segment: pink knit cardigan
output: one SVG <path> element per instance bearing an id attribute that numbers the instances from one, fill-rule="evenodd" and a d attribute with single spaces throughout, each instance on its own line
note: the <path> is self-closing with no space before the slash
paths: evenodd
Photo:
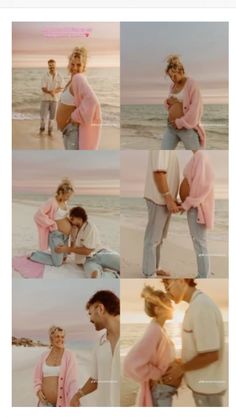
<path id="1" fill-rule="evenodd" d="M 184 169 L 184 177 L 187 178 L 190 188 L 190 193 L 189 195 L 182 204 L 182 207 L 187 211 L 192 207 L 197 208 L 198 212 L 198 217 L 197 222 L 204 225 L 209 229 L 213 228 L 214 224 L 214 209 L 215 205 L 214 194 L 214 176 L 213 169 L 210 163 L 207 155 L 205 151 L 198 150 L 193 156 L 189 162 Z"/>
<path id="2" fill-rule="evenodd" d="M 34 217 L 34 220 L 36 224 L 38 229 L 39 239 L 39 246 L 41 250 L 47 250 L 48 248 L 48 236 L 50 232 L 57 230 L 57 225 L 54 218 L 56 210 L 58 209 L 58 204 L 56 199 L 54 198 L 50 198 L 47 202 L 42 205 L 36 213 Z"/>
<path id="3" fill-rule="evenodd" d="M 139 383 L 140 385 L 140 390 L 137 402 L 139 406 L 148 407 L 153 406 L 149 382 L 150 379 L 159 380 L 168 368 L 173 359 L 171 344 L 160 325 L 155 321 L 153 320 L 149 325 L 144 335 L 140 341 L 135 344 L 124 360 L 124 375 Z"/>
<path id="4" fill-rule="evenodd" d="M 56 407 L 65 407 L 70 406 L 70 402 L 72 398 L 78 389 L 77 374 L 77 363 L 74 354 L 70 351 L 65 348 L 62 358 L 59 376 L 58 383 L 58 390 Z M 43 373 L 43 365 L 47 358 L 50 352 L 50 350 L 43 353 L 35 367 L 33 380 L 35 393 L 42 389 Z"/>
<path id="5" fill-rule="evenodd" d="M 202 102 L 200 90 L 196 82 L 192 78 L 187 78 L 184 88 L 183 93 L 183 111 L 184 115 L 180 118 L 177 118 L 175 121 L 177 128 L 180 129 L 184 128 L 187 129 L 195 129 L 199 136 L 201 147 L 204 148 L 206 141 L 206 136 L 205 131 L 201 123 L 201 119 L 203 111 L 203 107 Z M 169 93 L 171 96 L 172 89 L 175 84 L 171 84 Z M 169 107 L 166 100 L 165 102 L 165 106 L 168 110 Z"/>
<path id="6" fill-rule="evenodd" d="M 101 110 L 98 99 L 89 84 L 84 74 L 78 73 L 72 77 L 72 88 L 74 96 L 76 108 L 71 115 L 72 119 L 80 124 L 79 127 L 79 138 L 78 138 L 80 150 L 87 150 L 98 149 L 100 140 L 102 118 L 101 115 Z"/>

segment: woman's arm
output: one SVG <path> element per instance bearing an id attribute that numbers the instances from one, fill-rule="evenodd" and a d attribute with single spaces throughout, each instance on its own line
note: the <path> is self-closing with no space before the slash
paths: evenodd
<path id="1" fill-rule="evenodd" d="M 74 121 L 80 124 L 91 124 L 94 120 L 95 115 L 97 108 L 99 105 L 98 100 L 95 94 L 84 76 L 80 74 L 75 74 L 72 79 L 72 88 L 74 96 L 75 96 L 76 102 L 80 101 L 79 106 L 72 112 L 71 117 Z"/>
<path id="2" fill-rule="evenodd" d="M 161 339 L 161 333 L 155 328 L 149 326 L 148 330 L 140 341 L 131 350 L 124 360 L 124 374 L 135 381 L 142 383 L 151 379 L 154 380 L 159 380 L 165 371 L 161 366 L 158 366 L 151 363 L 150 360 L 153 354 L 160 343 Z"/>
<path id="3" fill-rule="evenodd" d="M 196 83 L 194 81 L 194 85 L 192 87 L 191 97 L 191 101 L 189 109 L 181 118 L 176 118 L 175 123 L 178 129 L 186 128 L 187 129 L 191 129 L 196 127 L 199 121 L 201 110 L 202 104 L 200 90 Z"/>
<path id="4" fill-rule="evenodd" d="M 191 207 L 197 207 L 204 202 L 208 195 L 213 189 L 214 177 L 213 171 L 207 158 L 200 150 L 194 157 L 196 160 L 192 169 L 191 178 L 190 191 L 189 195 L 181 205 L 187 212 Z"/>
<path id="5" fill-rule="evenodd" d="M 48 201 L 42 205 L 36 213 L 34 217 L 35 223 L 41 226 L 48 227 L 49 227 L 49 230 L 52 231 L 57 230 L 57 225 L 55 221 L 51 218 L 50 218 L 48 214 L 51 203 L 51 200 Z"/>

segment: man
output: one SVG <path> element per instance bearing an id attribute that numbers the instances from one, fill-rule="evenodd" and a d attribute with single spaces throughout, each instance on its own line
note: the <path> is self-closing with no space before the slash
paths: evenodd
<path id="1" fill-rule="evenodd" d="M 160 253 L 163 240 L 167 235 L 171 213 L 176 213 L 180 211 L 179 205 L 175 202 L 178 193 L 179 185 L 179 166 L 177 157 L 175 151 L 151 151 L 149 154 L 149 158 L 145 185 L 144 196 L 148 211 L 148 222 L 145 233 L 144 239 L 143 262 L 143 273 L 146 278 L 155 275 L 169 276 L 169 273 L 159 269 L 160 257 Z"/>
<path id="2" fill-rule="evenodd" d="M 63 86 L 64 82 L 62 77 L 56 70 L 56 64 L 55 60 L 51 59 L 48 62 L 48 72 L 43 76 L 41 84 L 42 93 L 42 97 L 40 111 L 40 116 L 41 120 L 40 127 L 40 133 L 43 133 L 45 130 L 45 125 L 49 113 L 48 131 L 48 135 L 52 135 L 53 125 L 53 121 L 55 118 L 57 104 L 59 97 L 59 92 L 63 91 Z"/>
<path id="3" fill-rule="evenodd" d="M 72 225 L 77 226 L 78 230 L 77 236 L 75 240 L 75 245 L 71 246 L 58 246 L 55 251 L 58 253 L 75 253 L 75 262 L 79 265 L 83 265 L 86 276 L 90 278 L 99 278 L 103 277 L 115 278 L 119 278 L 120 266 L 120 255 L 116 252 L 111 250 L 105 249 L 100 240 L 99 233 L 95 225 L 89 221 L 86 211 L 81 207 L 78 206 L 71 209 L 70 214 L 70 221 Z M 102 271 L 105 269 L 110 270 L 106 274 Z"/>
<path id="4" fill-rule="evenodd" d="M 95 293 L 87 303 L 86 308 L 90 317 L 90 321 L 95 327 L 96 331 L 107 329 L 100 339 L 94 351 L 90 377 L 84 385 L 77 392 L 73 397 L 70 404 L 73 408 L 80 405 L 80 399 L 88 394 L 97 390 L 97 406 L 120 406 L 120 358 L 119 347 L 120 325 L 120 300 L 113 292 L 106 290 L 102 290 Z"/>
<path id="5" fill-rule="evenodd" d="M 189 305 L 184 317 L 182 329 L 182 359 L 174 362 L 163 378 L 165 384 L 174 385 L 184 375 L 187 385 L 191 389 L 196 406 L 201 407 L 216 407 L 223 406 L 223 395 L 226 389 L 226 378 L 225 380 L 226 368 L 224 358 L 224 327 L 222 317 L 219 309 L 213 301 L 205 294 L 196 287 L 195 279 L 163 279 L 164 286 L 171 299 L 177 304 L 183 301 L 187 302 Z"/>

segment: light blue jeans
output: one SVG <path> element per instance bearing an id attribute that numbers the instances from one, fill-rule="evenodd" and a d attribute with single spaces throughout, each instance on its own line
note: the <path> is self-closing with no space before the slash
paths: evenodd
<path id="1" fill-rule="evenodd" d="M 185 149 L 190 150 L 196 150 L 200 149 L 200 145 L 198 133 L 195 130 L 191 129 L 177 129 L 173 127 L 169 122 L 168 124 L 162 141 L 161 148 L 163 150 L 175 150 L 180 140 L 184 145 Z"/>
<path id="2" fill-rule="evenodd" d="M 64 257 L 68 255 L 66 254 L 60 253 L 60 254 L 55 252 L 55 248 L 60 245 L 67 246 L 68 244 L 68 236 L 58 231 L 54 231 L 50 233 L 49 232 L 49 237 L 48 242 L 51 252 L 50 254 L 42 251 L 37 251 L 31 254 L 30 260 L 46 265 L 55 266 L 61 266 L 63 262 Z"/>
<path id="3" fill-rule="evenodd" d="M 79 126 L 71 123 L 68 123 L 62 132 L 63 136 L 64 148 L 67 150 L 78 150 L 79 148 L 78 138 L 79 132 Z"/>
<path id="4" fill-rule="evenodd" d="M 147 277 L 152 276 L 159 267 L 160 259 L 160 253 L 163 240 L 167 235 L 169 223 L 171 215 L 165 205 L 161 206 L 154 203 L 152 201 L 146 200 L 146 203 L 148 211 L 148 222 L 146 227 L 144 239 L 143 260 L 143 274 Z"/>
<path id="5" fill-rule="evenodd" d="M 87 277 L 91 278 L 92 273 L 96 272 L 96 278 L 103 278 L 108 277 L 115 278 L 119 278 L 120 268 L 120 255 L 116 252 L 111 250 L 103 249 L 99 251 L 92 257 L 87 257 L 84 266 L 84 270 Z M 108 275 L 104 275 L 103 270 L 105 267 L 113 272 L 105 273 Z"/>
<path id="6" fill-rule="evenodd" d="M 37 407 L 56 407 L 56 405 L 51 404 L 51 403 L 46 401 L 45 403 L 39 402 L 38 403 Z"/>
<path id="7" fill-rule="evenodd" d="M 197 278 L 208 278 L 209 274 L 210 266 L 208 253 L 207 242 L 207 229 L 205 225 L 197 223 L 198 212 L 197 208 L 191 208 L 187 213 L 187 217 L 189 228 L 190 233 L 195 251 L 197 264 L 198 273 L 197 274 Z"/>
<path id="8" fill-rule="evenodd" d="M 223 401 L 223 394 L 225 393 L 215 394 L 205 394 L 199 393 L 192 391 L 193 396 L 195 403 L 197 407 L 222 407 L 224 406 Z"/>
<path id="9" fill-rule="evenodd" d="M 163 384 L 158 384 L 152 388 L 151 391 L 152 399 L 154 408 L 155 407 L 172 407 L 172 400 L 174 395 L 178 393 L 176 387 L 171 386 Z"/>

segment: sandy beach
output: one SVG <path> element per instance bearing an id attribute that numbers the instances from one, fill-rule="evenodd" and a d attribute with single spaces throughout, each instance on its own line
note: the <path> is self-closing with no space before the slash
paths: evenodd
<path id="1" fill-rule="evenodd" d="M 33 217 L 40 204 L 37 202 L 32 201 L 26 202 L 21 202 L 16 200 L 13 204 L 13 235 L 12 239 L 13 247 L 12 252 L 14 256 L 20 256 L 27 255 L 31 252 L 38 249 L 38 237 L 36 227 L 33 220 Z M 106 215 L 104 216 L 91 216 L 90 218 L 96 225 L 100 233 L 101 239 L 105 247 L 119 251 L 120 235 L 119 218 Z M 84 278 L 83 269 L 74 264 L 73 255 L 69 255 L 65 264 L 64 264 L 59 268 L 51 266 L 45 266 L 43 279 L 71 277 L 69 278 Z M 22 278 L 20 274 L 13 270 L 13 278 Z"/>
<path id="2" fill-rule="evenodd" d="M 34 393 L 32 383 L 34 367 L 41 354 L 48 349 L 44 347 L 17 347 L 13 346 L 12 351 L 12 405 L 15 406 L 25 406 L 23 407 L 37 406 L 37 398 Z M 78 383 L 79 387 L 85 383 L 89 377 L 89 369 L 90 359 L 92 352 L 91 350 L 76 350 L 76 356 L 78 364 Z M 83 398 L 82 406 L 96 406 L 96 391 L 94 393 Z"/>
<path id="3" fill-rule="evenodd" d="M 13 149 L 18 150 L 25 150 L 29 149 L 42 150 L 64 150 L 61 132 L 55 129 L 53 135 L 49 137 L 47 134 L 39 135 L 39 120 L 13 120 L 12 125 L 12 145 Z M 99 149 L 103 150 L 116 149 L 120 149 L 120 130 L 115 127 L 104 126 L 102 129 L 101 140 Z"/>
<path id="4" fill-rule="evenodd" d="M 187 277 L 192 277 L 196 276 L 196 262 L 192 242 L 190 237 L 176 236 L 169 234 L 162 247 L 161 260 L 160 267 L 169 271 L 170 271 L 172 277 L 184 276 Z M 144 229 L 140 229 L 124 224 L 121 227 L 121 278 L 142 278 L 142 263 L 143 251 Z M 215 278 L 228 278 L 228 272 L 227 243 L 222 242 L 214 240 L 216 241 L 209 241 L 208 246 L 211 264 L 211 273 L 210 277 Z"/>

